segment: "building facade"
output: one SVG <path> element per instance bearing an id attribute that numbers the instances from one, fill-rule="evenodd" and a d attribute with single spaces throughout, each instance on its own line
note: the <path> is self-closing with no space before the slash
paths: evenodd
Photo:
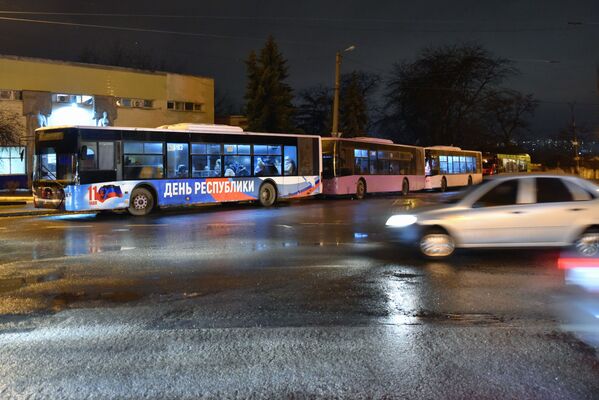
<path id="1" fill-rule="evenodd" d="M 214 123 L 214 82 L 212 78 L 98 65 L 8 56 L 0 56 L 0 117 L 17 117 L 22 134 L 17 143 L 3 143 L 0 147 L 0 189 L 29 188 L 33 165 L 34 143 L 33 137 L 35 129 L 44 126 L 75 125 L 104 126 L 153 127 L 178 123 Z"/>

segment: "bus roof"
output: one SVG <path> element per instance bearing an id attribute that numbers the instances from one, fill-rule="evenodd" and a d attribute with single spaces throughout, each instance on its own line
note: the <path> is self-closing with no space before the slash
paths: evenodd
<path id="1" fill-rule="evenodd" d="M 361 143 L 370 143 L 390 145 L 408 147 L 419 148 L 423 147 L 418 146 L 395 143 L 391 140 L 371 137 L 362 137 L 346 138 L 340 137 L 342 138 L 332 137 L 323 137 L 322 140 L 335 140 L 352 142 Z"/>
<path id="2" fill-rule="evenodd" d="M 315 135 L 310 135 L 287 133 L 274 133 L 252 132 L 243 131 L 241 128 L 225 125 L 207 124 L 177 124 L 173 125 L 164 125 L 157 128 L 131 127 L 104 127 L 80 125 L 68 125 L 44 127 L 36 129 L 36 131 L 41 131 L 61 129 L 83 129 L 106 130 L 134 131 L 145 132 L 160 132 L 164 133 L 168 132 L 193 133 L 222 134 L 248 135 L 269 136 L 288 136 L 308 138 L 318 138 L 321 136 Z M 191 129 L 185 129 L 191 126 L 195 127 Z"/>

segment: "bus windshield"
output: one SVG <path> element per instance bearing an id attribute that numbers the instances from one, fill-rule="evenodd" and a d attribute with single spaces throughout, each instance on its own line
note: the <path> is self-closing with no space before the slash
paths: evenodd
<path id="1" fill-rule="evenodd" d="M 36 156 L 36 166 L 34 170 L 34 180 L 51 180 L 71 182 L 75 181 L 75 155 L 73 154 L 57 153 L 55 147 L 43 147 L 38 150 Z"/>

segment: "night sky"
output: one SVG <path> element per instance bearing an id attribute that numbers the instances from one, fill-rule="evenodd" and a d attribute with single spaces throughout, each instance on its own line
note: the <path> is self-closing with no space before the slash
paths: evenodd
<path id="1" fill-rule="evenodd" d="M 141 1 L 56 1 L 0 0 L 0 18 L 18 18 L 152 30 L 148 32 L 0 20 L 0 54 L 76 60 L 85 48 L 108 54 L 118 41 L 123 47 L 151 54 L 156 63 L 166 59 L 167 65 L 188 73 L 214 77 L 218 91 L 241 105 L 245 84 L 245 69 L 243 61 L 251 49 L 260 49 L 269 33 L 273 34 L 290 65 L 290 83 L 296 91 L 317 84 L 333 85 L 334 52 L 353 44 L 357 49 L 344 57 L 343 72 L 359 69 L 385 75 L 394 62 L 412 60 L 423 47 L 470 42 L 479 42 L 495 55 L 513 60 L 522 73 L 505 85 L 532 94 L 542 102 L 533 121 L 533 131 L 540 136 L 552 135 L 568 124 L 570 113 L 568 102 L 576 101 L 575 113 L 578 125 L 591 129 L 599 140 L 599 95 L 597 91 L 597 67 L 599 63 L 599 0 L 559 1 L 448 1 L 444 0 L 414 1 L 257 1 L 247 0 L 191 1 L 177 0 L 157 2 Z M 62 13 L 122 14 L 118 16 L 31 14 L 9 14 L 8 11 Z"/>

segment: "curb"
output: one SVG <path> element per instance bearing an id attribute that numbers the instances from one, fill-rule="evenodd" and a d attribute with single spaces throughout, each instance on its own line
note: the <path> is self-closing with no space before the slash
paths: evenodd
<path id="1" fill-rule="evenodd" d="M 21 205 L 25 205 L 28 203 L 25 201 L 0 201 L 0 207 L 5 206 L 12 206 Z"/>

